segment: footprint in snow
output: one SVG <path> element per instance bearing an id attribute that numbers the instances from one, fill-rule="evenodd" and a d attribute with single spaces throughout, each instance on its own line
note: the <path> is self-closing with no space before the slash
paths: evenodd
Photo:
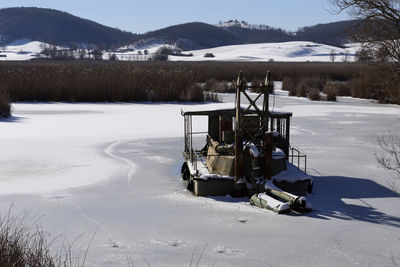
<path id="1" fill-rule="evenodd" d="M 184 241 L 179 240 L 165 241 L 159 241 L 153 240 L 151 243 L 155 245 L 168 245 L 174 247 L 184 246 L 188 244 Z"/>
<path id="2" fill-rule="evenodd" d="M 56 194 L 47 195 L 45 196 L 55 201 L 58 201 L 66 199 L 70 197 L 70 195 L 66 193 L 54 193 Z"/>
<path id="3" fill-rule="evenodd" d="M 238 221 L 239 222 L 244 224 L 248 224 L 249 222 L 247 219 L 239 218 Z"/>
<path id="4" fill-rule="evenodd" d="M 213 250 L 217 253 L 220 254 L 235 254 L 239 252 L 239 249 L 234 249 L 223 247 L 217 247 Z"/>

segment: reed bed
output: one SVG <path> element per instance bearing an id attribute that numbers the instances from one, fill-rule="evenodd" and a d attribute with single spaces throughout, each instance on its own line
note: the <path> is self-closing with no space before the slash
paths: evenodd
<path id="1" fill-rule="evenodd" d="M 110 61 L 90 61 L 43 61 L 21 62 L 0 62 L 0 85 L 12 101 L 46 101 L 81 102 L 141 102 L 145 101 L 164 102 L 170 102 L 205 101 L 205 95 L 202 91 L 226 92 L 231 91 L 239 71 L 243 71 L 246 81 L 263 80 L 268 69 L 271 71 L 273 79 L 284 81 L 283 85 L 284 89 L 293 90 L 292 86 L 287 84 L 290 78 L 294 83 L 302 82 L 304 89 L 310 81 L 318 85 L 312 92 L 315 96 L 315 89 L 323 91 L 323 84 L 329 81 L 346 82 L 361 76 L 370 67 L 356 63 L 314 63 L 308 62 L 300 63 L 262 62 L 251 63 L 235 62 L 132 62 Z M 293 95 L 303 95 L 302 88 Z"/>

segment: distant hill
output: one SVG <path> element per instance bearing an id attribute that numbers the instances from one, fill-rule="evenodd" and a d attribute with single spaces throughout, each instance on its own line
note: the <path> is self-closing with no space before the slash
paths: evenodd
<path id="1" fill-rule="evenodd" d="M 223 27 L 223 29 L 233 34 L 239 41 L 239 43 L 245 44 L 252 43 L 278 42 L 293 41 L 293 36 L 285 31 L 281 29 L 270 28 L 265 27 L 264 29 L 260 28 L 233 27 Z"/>
<path id="2" fill-rule="evenodd" d="M 313 25 L 315 26 L 304 27 L 297 31 L 295 38 L 298 41 L 303 41 L 303 40 L 332 45 L 339 45 L 347 42 L 351 42 L 350 35 L 351 30 L 355 30 L 354 28 L 359 23 L 355 20 L 350 20 L 348 21 L 342 21 L 330 23 Z"/>
<path id="3" fill-rule="evenodd" d="M 194 22 L 192 23 L 188 23 L 172 26 L 144 34 L 136 37 L 139 39 L 158 39 L 166 41 L 167 43 L 176 44 L 180 48 L 184 50 L 191 50 L 198 49 L 221 46 L 240 43 L 240 40 L 233 34 L 218 27 L 204 23 L 198 22 Z"/>
<path id="4" fill-rule="evenodd" d="M 112 44 L 121 45 L 129 42 L 134 37 L 132 33 L 126 32 L 113 28 L 104 26 L 95 22 L 77 17 L 67 13 L 51 9 L 28 7 L 23 7 L 19 8 L 10 8 L 0 9 L 0 39 L 5 43 L 10 43 L 16 40 L 27 39 L 49 43 L 60 45 L 79 44 L 103 44 L 108 47 Z"/>
<path id="5" fill-rule="evenodd" d="M 275 28 L 264 25 L 251 25 L 244 21 L 232 20 L 215 25 L 233 34 L 244 43 L 282 42 L 289 41 L 309 41 L 331 45 L 340 45 L 350 41 L 348 29 L 356 25 L 356 21 L 343 21 L 323 24 L 319 24 L 312 26 L 300 28 L 297 32 L 288 32 L 279 28 Z"/>
<path id="6" fill-rule="evenodd" d="M 295 41 L 310 41 L 337 46 L 349 42 L 349 37 L 345 30 L 356 23 L 352 21 L 345 21 L 323 24 L 302 28 L 297 32 L 288 32 L 284 30 L 263 25 L 251 25 L 246 22 L 234 20 L 214 25 L 198 22 L 187 23 L 168 27 L 143 34 L 136 34 L 105 26 L 89 20 L 80 18 L 67 13 L 51 9 L 22 7 L 20 8 L 12 8 L 0 9 L 0 44 L 8 44 L 17 40 L 26 39 L 64 46 L 72 44 L 85 44 L 100 45 L 108 48 L 112 46 L 117 47 L 131 44 L 133 48 L 136 44 L 141 45 L 154 42 L 172 44 L 183 50 L 193 50 L 230 45 L 260 43 Z"/>
<path id="7" fill-rule="evenodd" d="M 355 25 L 355 21 L 344 21 L 324 24 L 320 24 L 313 26 L 300 28 L 299 32 L 288 32 L 279 28 L 274 28 L 264 25 L 250 25 L 245 22 L 239 22 L 235 20 L 215 25 L 211 25 L 203 23 L 189 23 L 172 26 L 145 34 L 136 36 L 136 41 L 151 40 L 151 39 L 162 40 L 170 44 L 175 44 L 183 50 L 191 50 L 238 44 L 266 43 L 275 42 L 300 41 L 311 41 L 325 44 L 338 46 L 350 41 L 349 35 L 347 31 L 348 28 Z"/>

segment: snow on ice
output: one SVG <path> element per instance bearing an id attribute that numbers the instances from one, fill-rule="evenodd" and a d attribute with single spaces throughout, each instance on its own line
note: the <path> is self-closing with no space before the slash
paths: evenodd
<path id="1" fill-rule="evenodd" d="M 189 107 L 194 109 L 233 106 L 234 94 L 221 94 L 224 104 L 133 103 L 91 104 L 41 103 L 35 104 L 13 103 L 13 118 L 0 121 L 0 213 L 5 214 L 11 206 L 14 213 L 28 211 L 35 216 L 51 239 L 56 238 L 53 249 L 61 248 L 63 239 L 72 241 L 78 238 L 72 247 L 74 255 L 83 257 L 92 237 L 86 261 L 87 266 L 125 266 L 129 257 L 136 266 L 188 266 L 192 260 L 202 266 L 391 266 L 400 264 L 400 214 L 399 181 L 377 165 L 374 154 L 378 148 L 376 138 L 390 130 L 400 132 L 400 110 L 398 106 L 377 104 L 369 101 L 339 97 L 337 103 L 313 102 L 303 98 L 289 97 L 276 83 L 275 109 L 293 112 L 291 144 L 307 155 L 307 168 L 314 179 L 314 193 L 306 198 L 313 204 L 314 212 L 300 216 L 277 214 L 251 206 L 246 198 L 218 197 L 195 197 L 183 187 L 180 178 L 183 143 L 183 121 L 180 110 Z M 205 129 L 208 122 L 199 119 L 198 127 Z"/>

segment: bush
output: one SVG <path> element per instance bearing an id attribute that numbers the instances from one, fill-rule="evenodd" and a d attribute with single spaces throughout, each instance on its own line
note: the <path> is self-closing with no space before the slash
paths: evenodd
<path id="1" fill-rule="evenodd" d="M 156 61 L 168 61 L 168 57 L 174 53 L 172 49 L 170 47 L 166 46 L 162 46 L 156 51 L 153 57 L 153 60 Z"/>
<path id="2" fill-rule="evenodd" d="M 282 85 L 282 90 L 288 91 L 290 96 L 295 96 L 296 94 L 296 89 L 298 81 L 294 81 L 296 80 L 290 77 L 286 76 L 283 78 Z"/>
<path id="3" fill-rule="evenodd" d="M 203 87 L 204 91 L 209 92 L 215 92 L 222 93 L 235 92 L 235 86 L 234 82 L 229 83 L 225 81 L 219 82 L 217 80 L 213 79 L 210 79 L 205 82 Z"/>
<path id="4" fill-rule="evenodd" d="M 321 95 L 319 89 L 315 88 L 311 88 L 310 90 L 309 88 L 308 94 L 308 98 L 313 101 L 317 101 L 321 100 Z"/>
<path id="5" fill-rule="evenodd" d="M 383 64 L 383 65 L 372 68 L 368 71 L 359 72 L 358 75 L 349 81 L 349 86 L 351 89 L 351 95 L 354 97 L 370 99 L 374 99 L 382 103 L 387 103 L 400 104 L 400 83 L 399 78 L 392 78 L 392 72 L 391 65 Z"/>
<path id="6" fill-rule="evenodd" d="M 205 101 L 214 102 L 222 102 L 219 97 L 217 93 L 211 92 L 204 92 L 204 99 Z"/>
<path id="7" fill-rule="evenodd" d="M 289 91 L 289 95 L 292 96 L 304 97 L 308 97 L 312 100 L 321 100 L 320 91 L 323 89 L 327 79 L 323 77 L 305 76 L 298 78 L 284 77 L 282 85 L 282 89 Z"/>
<path id="8" fill-rule="evenodd" d="M 329 83 L 327 83 L 324 89 L 324 93 L 326 94 L 325 100 L 328 101 L 336 101 L 337 96 L 337 92 L 338 84 L 340 88 L 340 84 L 339 83 L 335 83 L 331 82 Z"/>
<path id="9" fill-rule="evenodd" d="M 184 99 L 185 101 L 194 102 L 200 102 L 204 101 L 204 97 L 203 90 L 199 84 L 195 83 L 196 84 L 192 84 L 186 92 L 186 96 Z"/>
<path id="10" fill-rule="evenodd" d="M 0 117 L 6 118 L 10 116 L 11 114 L 11 106 L 9 97 L 7 92 L 1 88 L 0 89 Z"/>
<path id="11" fill-rule="evenodd" d="M 254 79 L 251 83 L 252 86 L 258 86 L 262 85 L 265 81 L 266 80 L 257 79 L 255 81 Z M 274 83 L 272 82 L 270 89 L 270 90 L 271 95 L 274 91 Z M 255 93 L 259 93 L 260 90 L 254 89 L 256 88 L 251 88 L 250 91 Z"/>
<path id="12" fill-rule="evenodd" d="M 215 85 L 219 82 L 215 79 L 210 79 L 206 80 L 206 81 L 203 86 L 204 91 L 209 91 L 209 92 L 213 91 L 213 89 L 217 86 Z"/>
<path id="13" fill-rule="evenodd" d="M 307 82 L 307 78 L 302 78 L 297 85 L 295 90 L 297 98 L 298 97 L 307 97 L 307 96 L 309 89 L 309 84 Z"/>
<path id="14" fill-rule="evenodd" d="M 351 96 L 351 89 L 348 82 L 329 82 L 325 85 L 324 90 L 327 95 L 328 93 L 333 91 L 337 96 Z"/>
<path id="15" fill-rule="evenodd" d="M 214 58 L 215 57 L 213 53 L 207 53 L 203 55 L 205 56 L 203 57 L 208 58 Z"/>

